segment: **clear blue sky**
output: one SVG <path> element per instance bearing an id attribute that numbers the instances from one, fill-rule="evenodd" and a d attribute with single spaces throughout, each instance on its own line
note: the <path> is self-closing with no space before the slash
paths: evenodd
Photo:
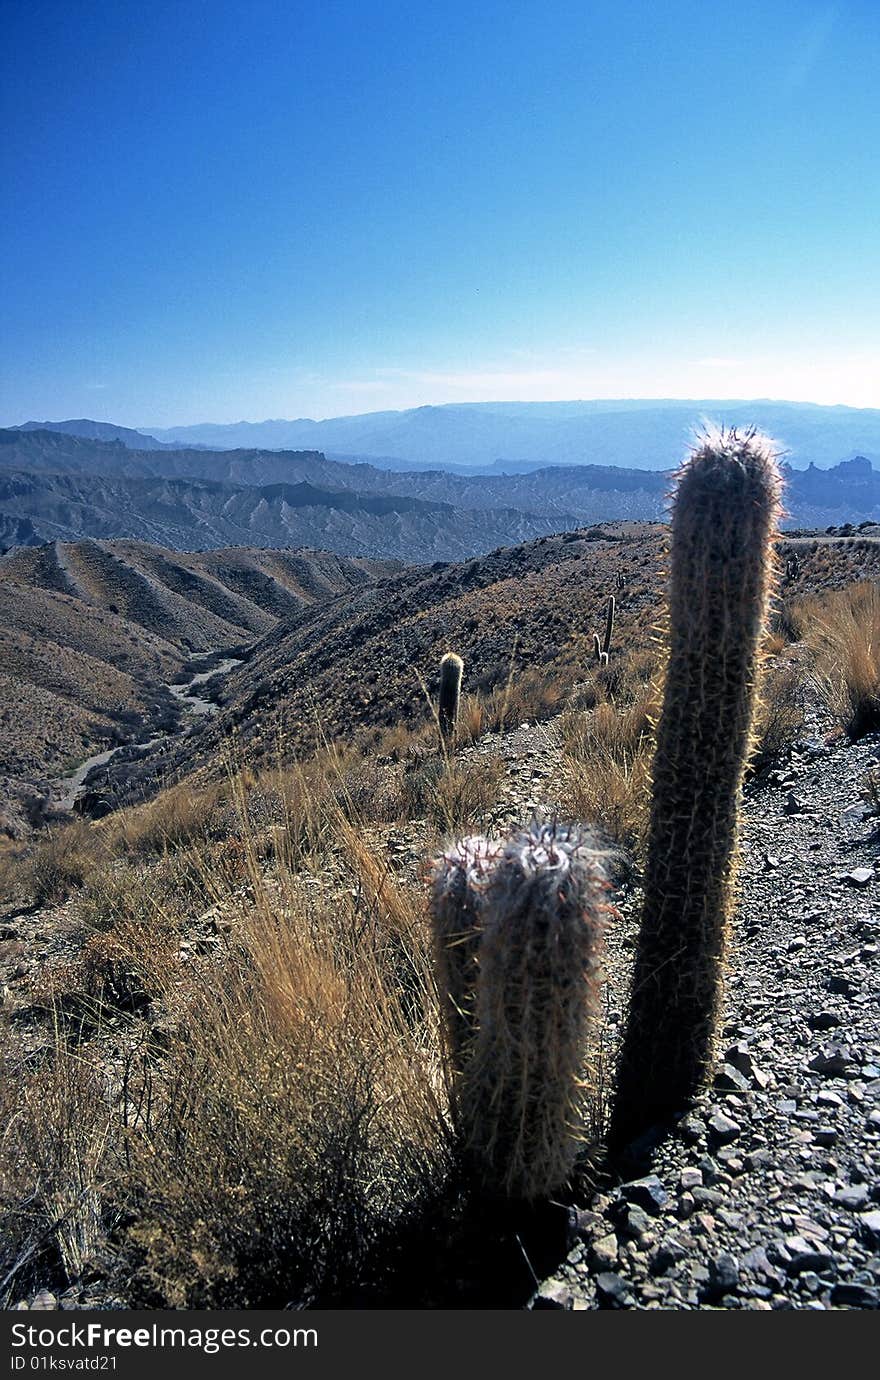
<path id="1" fill-rule="evenodd" d="M 0 422 L 91 416 L 139 426 L 353 412 L 454 400 L 615 396 L 784 397 L 880 407 L 880 3 L 876 0 L 576 0 L 444 0 L 275 0 L 2 0 L 2 381 Z"/>

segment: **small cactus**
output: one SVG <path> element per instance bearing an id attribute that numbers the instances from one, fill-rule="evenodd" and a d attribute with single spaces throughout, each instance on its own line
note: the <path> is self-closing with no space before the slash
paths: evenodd
<path id="1" fill-rule="evenodd" d="M 679 474 L 673 507 L 669 601 L 669 654 L 653 769 L 653 790 L 639 940 L 612 1125 L 612 1143 L 620 1147 L 652 1124 L 683 1108 L 702 1081 L 713 1053 L 733 897 L 739 794 L 749 746 L 755 704 L 760 640 L 771 587 L 771 550 L 782 485 L 772 443 L 755 433 L 712 432 L 699 443 Z"/>
<path id="2" fill-rule="evenodd" d="M 473 1047 L 462 1074 L 458 1103 L 465 1146 L 475 1173 L 489 1189 L 532 1201 L 562 1187 L 570 1177 L 585 1131 L 586 1050 L 590 1023 L 598 1008 L 606 885 L 601 856 L 589 835 L 572 826 L 537 825 L 507 841 L 488 878 L 480 903 L 482 933 L 479 942 Z"/>
<path id="3" fill-rule="evenodd" d="M 448 743 L 454 738 L 458 715 L 464 662 L 457 654 L 449 652 L 442 657 L 440 665 L 440 681 L 438 717 L 441 736 L 444 742 Z"/>

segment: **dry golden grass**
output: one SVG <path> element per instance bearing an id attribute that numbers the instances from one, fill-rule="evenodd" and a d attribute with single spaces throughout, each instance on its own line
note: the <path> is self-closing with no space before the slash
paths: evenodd
<path id="1" fill-rule="evenodd" d="M 23 1281 L 60 1268 L 67 1279 L 78 1278 L 104 1240 L 103 1201 L 112 1115 L 106 1080 L 94 1062 L 66 1046 L 57 1035 L 54 1053 L 40 1068 L 24 1075 L 10 1067 L 0 1071 L 0 1306 L 7 1307 Z"/>
<path id="2" fill-rule="evenodd" d="M 798 631 L 814 656 L 813 678 L 835 720 L 853 739 L 880 727 L 880 585 L 873 582 L 860 582 L 818 597 L 800 600 L 796 607 Z"/>
<path id="3" fill-rule="evenodd" d="M 638 736 L 638 711 L 631 708 L 619 711 L 604 703 L 591 713 L 578 716 L 581 722 L 565 725 L 565 744 L 570 766 L 563 787 L 562 805 L 565 813 L 590 822 L 611 840 L 640 855 L 645 837 L 649 797 L 651 751 L 647 728 L 644 736 Z"/>
<path id="4" fill-rule="evenodd" d="M 46 905 L 62 902 L 81 885 L 95 864 L 95 842 L 89 827 L 82 819 L 38 834 L 25 848 L 16 851 L 6 870 L 5 884 L 11 891 L 20 890 L 33 904 Z"/>
<path id="5" fill-rule="evenodd" d="M 450 1149 L 439 1057 L 437 1006 L 423 898 L 403 888 L 365 840 L 366 822 L 340 803 L 338 782 L 325 759 L 311 790 L 308 770 L 278 779 L 235 778 L 228 791 L 237 824 L 221 842 L 201 835 L 149 862 L 137 851 L 94 868 L 78 900 L 78 914 L 90 932 L 77 957 L 47 978 L 45 1001 L 58 1003 L 59 1046 L 42 1073 L 8 1080 L 0 1213 L 9 1240 L 10 1291 L 39 1278 L 76 1278 L 85 1255 L 98 1249 L 115 1251 L 131 1298 L 150 1306 L 271 1306 L 342 1297 L 366 1271 L 376 1273 L 383 1241 L 438 1191 L 450 1163 Z M 123 1046 L 141 1045 L 109 1099 L 89 1071 L 88 1036 L 110 1019 L 116 1028 L 153 1000 L 170 1034 L 159 1051 L 134 1034 Z M 210 946 L 180 944 L 190 919 L 209 901 L 222 910 L 223 924 Z M 267 853 L 263 806 L 284 835 Z M 38 1126 L 35 1111 L 43 1101 L 48 1113 Z"/>
<path id="6" fill-rule="evenodd" d="M 333 894 L 313 891 L 311 901 L 291 874 L 270 874 L 231 911 L 232 935 L 221 963 L 190 966 L 182 985 L 180 971 L 169 970 L 163 998 L 177 1033 L 151 1092 L 150 1110 L 129 1127 L 126 1192 L 139 1206 L 132 1236 L 144 1296 L 176 1306 L 251 1306 L 333 1295 L 352 1282 L 372 1245 L 438 1181 L 445 1164 L 446 1142 L 436 1037 L 437 1020 L 427 932 L 417 899 L 403 891 L 340 813 L 336 838 L 347 883 Z"/>
<path id="7" fill-rule="evenodd" d="M 805 719 L 803 673 L 797 666 L 775 662 L 764 667 L 760 685 L 760 696 L 756 713 L 753 738 L 754 745 L 750 761 L 752 771 L 759 770 L 776 759 L 797 740 L 803 731 Z"/>

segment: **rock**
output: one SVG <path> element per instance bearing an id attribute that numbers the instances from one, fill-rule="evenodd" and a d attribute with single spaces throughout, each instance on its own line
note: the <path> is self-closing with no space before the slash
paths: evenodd
<path id="1" fill-rule="evenodd" d="M 37 1293 L 30 1306 L 31 1311 L 53 1311 L 58 1309 L 58 1301 L 56 1296 L 50 1291 L 44 1288 Z"/>
<path id="2" fill-rule="evenodd" d="M 784 1262 L 786 1271 L 790 1274 L 799 1275 L 806 1271 L 825 1271 L 833 1259 L 830 1251 L 818 1242 L 809 1240 L 801 1236 L 793 1236 L 785 1239 L 784 1245 L 789 1258 Z"/>
<path id="3" fill-rule="evenodd" d="M 633 1300 L 623 1279 L 617 1273 L 603 1272 L 598 1275 L 595 1282 L 600 1305 L 609 1308 L 624 1308 L 632 1305 Z"/>
<path id="4" fill-rule="evenodd" d="M 726 1144 L 736 1139 L 741 1133 L 741 1126 L 719 1110 L 715 1110 L 709 1117 L 708 1126 L 710 1138 L 718 1144 Z"/>
<path id="5" fill-rule="evenodd" d="M 791 790 L 787 794 L 783 809 L 785 814 L 790 815 L 796 815 L 804 812 L 804 805 Z"/>
<path id="6" fill-rule="evenodd" d="M 639 1239 L 651 1230 L 651 1221 L 647 1213 L 637 1205 L 620 1203 L 615 1214 L 619 1229 L 629 1237 Z"/>
<path id="7" fill-rule="evenodd" d="M 573 1306 L 573 1295 L 571 1287 L 563 1280 L 555 1278 L 543 1282 L 540 1292 L 534 1299 L 532 1303 L 532 1309 L 540 1311 L 547 1310 L 560 1310 L 571 1311 Z"/>
<path id="8" fill-rule="evenodd" d="M 679 1134 L 686 1144 L 692 1145 L 696 1144 L 702 1139 L 704 1132 L 704 1125 L 695 1115 L 686 1115 L 677 1126 Z"/>
<path id="9" fill-rule="evenodd" d="M 831 1294 L 831 1303 L 838 1306 L 865 1309 L 880 1309 L 880 1288 L 854 1283 L 840 1282 L 834 1285 Z"/>
<path id="10" fill-rule="evenodd" d="M 621 1195 L 626 1201 L 634 1204 L 653 1215 L 657 1215 L 669 1200 L 669 1195 L 657 1175 L 651 1175 L 623 1184 L 620 1189 Z"/>
<path id="11" fill-rule="evenodd" d="M 736 1289 L 739 1283 L 740 1269 L 739 1261 L 731 1253 L 723 1252 L 710 1261 L 708 1286 L 713 1295 L 722 1295 Z"/>
<path id="12" fill-rule="evenodd" d="M 826 988 L 829 992 L 846 996 L 854 996 L 858 990 L 858 984 L 852 981 L 852 979 L 842 975 L 834 975 L 829 977 L 825 984 Z"/>
<path id="13" fill-rule="evenodd" d="M 875 874 L 874 869 L 867 867 L 858 867 L 846 875 L 844 879 L 851 885 L 861 888 L 868 886 L 874 880 Z"/>
<path id="14" fill-rule="evenodd" d="M 867 1206 L 869 1199 L 869 1190 L 866 1184 L 852 1185 L 835 1193 L 833 1199 L 834 1203 L 854 1211 L 859 1211 Z"/>
<path id="15" fill-rule="evenodd" d="M 616 1264 L 618 1259 L 618 1243 L 616 1235 L 612 1232 L 598 1239 L 592 1243 L 590 1249 L 591 1263 L 594 1269 L 601 1271 L 607 1271 L 612 1266 Z"/>
<path id="16" fill-rule="evenodd" d="M 681 1170 L 678 1182 L 679 1190 L 686 1191 L 703 1185 L 703 1173 L 701 1169 L 693 1167 L 686 1167 Z"/>
<path id="17" fill-rule="evenodd" d="M 861 1214 L 859 1218 L 859 1231 L 862 1238 L 871 1246 L 880 1246 L 880 1210 L 875 1210 Z"/>
<path id="18" fill-rule="evenodd" d="M 833 1011 L 823 1010 L 817 1013 L 811 1013 L 808 1017 L 808 1023 L 811 1028 L 815 1030 L 824 1030 L 833 1028 L 839 1026 L 841 1022 L 838 1016 Z"/>
<path id="19" fill-rule="evenodd" d="M 654 1253 L 650 1260 L 650 1269 L 654 1275 L 664 1274 L 680 1261 L 686 1258 L 687 1253 L 682 1243 L 672 1236 L 664 1240 Z"/>
<path id="20" fill-rule="evenodd" d="M 727 1092 L 744 1092 L 750 1089 L 749 1079 L 733 1065 L 725 1063 L 716 1076 L 714 1082 L 716 1089 Z"/>
<path id="21" fill-rule="evenodd" d="M 828 1076 L 838 1076 L 842 1074 L 851 1066 L 853 1061 L 849 1047 L 842 1046 L 827 1046 L 809 1061 L 808 1068 Z"/>

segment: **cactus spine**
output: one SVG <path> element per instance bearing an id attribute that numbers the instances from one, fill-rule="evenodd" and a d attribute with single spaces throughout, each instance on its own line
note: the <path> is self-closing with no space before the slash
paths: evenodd
<path id="1" fill-rule="evenodd" d="M 465 1150 L 476 1175 L 490 1190 L 529 1200 L 545 1196 L 568 1181 L 584 1134 L 587 1031 L 598 1006 L 605 883 L 599 855 L 588 836 L 574 828 L 540 824 L 508 840 L 495 864 L 482 896 L 473 1046 L 462 1073 L 457 1102 Z"/>
<path id="2" fill-rule="evenodd" d="M 782 488 L 772 444 L 754 432 L 733 431 L 712 433 L 702 439 L 679 474 L 673 509 L 669 604 L 669 654 L 653 769 L 653 790 L 640 933 L 612 1125 L 612 1143 L 620 1147 L 645 1128 L 683 1108 L 703 1078 L 712 1055 L 732 905 L 739 794 L 750 740 L 761 634 L 771 586 L 771 547 Z"/>
<path id="3" fill-rule="evenodd" d="M 463 668 L 463 660 L 456 653 L 447 653 L 441 658 L 440 669 L 440 681 L 438 717 L 441 736 L 444 742 L 448 743 L 454 738 L 459 708 Z"/>

